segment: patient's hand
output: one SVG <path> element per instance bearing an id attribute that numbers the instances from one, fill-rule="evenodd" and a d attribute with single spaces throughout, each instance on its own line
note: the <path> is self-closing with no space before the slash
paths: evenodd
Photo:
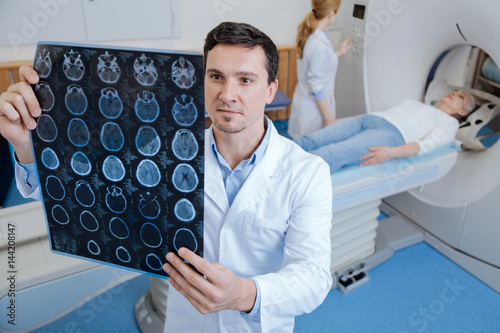
<path id="1" fill-rule="evenodd" d="M 371 152 L 370 153 L 363 155 L 358 159 L 363 160 L 365 160 L 360 164 L 362 165 L 366 165 L 377 164 L 385 162 L 394 157 L 392 153 L 392 148 L 385 146 L 379 146 L 375 147 L 371 147 L 367 149 Z"/>

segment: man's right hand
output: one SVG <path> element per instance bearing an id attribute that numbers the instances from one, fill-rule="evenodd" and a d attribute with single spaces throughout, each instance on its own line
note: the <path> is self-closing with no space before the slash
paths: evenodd
<path id="1" fill-rule="evenodd" d="M 19 71 L 21 81 L 9 87 L 8 90 L 0 95 L 0 134 L 8 140 L 14 149 L 18 158 L 21 163 L 25 164 L 33 162 L 29 131 L 35 129 L 36 125 L 35 117 L 41 116 L 41 109 L 39 103 L 30 84 L 38 84 L 39 78 L 35 70 L 27 66 L 22 66 Z"/>

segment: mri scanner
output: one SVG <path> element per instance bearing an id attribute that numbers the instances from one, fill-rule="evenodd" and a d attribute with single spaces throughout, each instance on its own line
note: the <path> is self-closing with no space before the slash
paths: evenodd
<path id="1" fill-rule="evenodd" d="M 367 270 L 388 259 L 395 250 L 420 242 L 425 241 L 499 292 L 500 288 L 500 170 L 500 142 L 478 151 L 476 136 L 479 127 L 489 123 L 495 132 L 500 130 L 496 117 L 500 100 L 490 93 L 472 88 L 470 75 L 474 51 L 480 48 L 500 64 L 500 22 L 497 17 L 500 10 L 500 1 L 484 0 L 479 3 L 467 0 L 343 0 L 342 8 L 346 15 L 343 20 L 342 39 L 350 35 L 354 36 L 353 49 L 340 59 L 336 88 L 337 112 L 340 117 L 387 109 L 405 99 L 421 100 L 433 104 L 454 87 L 460 87 L 474 94 L 481 103 L 469 119 L 469 125 L 462 128 L 458 137 L 462 142 L 442 147 L 423 157 L 388 161 L 383 165 L 344 170 L 333 175 L 332 273 L 336 278 L 336 287 L 347 291 L 369 280 Z M 7 264 L 7 239 L 9 223 L 17 226 L 17 262 L 26 266 L 20 268 L 16 287 L 20 298 L 16 329 L 22 331 L 32 329 L 58 318 L 111 286 L 137 276 L 133 273 L 50 253 L 40 202 L 0 210 L 0 264 Z M 7 282 L 4 278 L 0 286 L 0 306 L 5 309 L 9 302 Z M 379 222 L 380 209 L 389 216 Z M 476 149 L 460 151 L 459 146 L 465 142 L 464 146 Z M 155 290 L 158 280 L 152 280 L 151 290 Z M 57 308 L 47 307 L 49 299 Z M 3 325 L 1 329 L 12 330 L 11 326 Z M 149 320 L 147 312 L 142 319 Z"/>
<path id="2" fill-rule="evenodd" d="M 433 104 L 455 87 L 471 92 L 478 100 L 478 107 L 461 126 L 457 138 L 463 149 L 448 152 L 419 169 L 413 166 L 410 173 L 437 168 L 441 172 L 432 179 L 423 175 L 412 189 L 396 188 L 394 194 L 378 193 L 382 202 L 381 210 L 389 213 L 387 226 L 383 219 L 378 228 L 373 253 L 355 262 L 353 267 L 374 266 L 382 260 L 376 256 L 394 243 L 396 249 L 418 242 L 419 237 L 500 293 L 500 142 L 485 149 L 476 137 L 479 129 L 488 123 L 493 131 L 499 131 L 498 118 L 500 99 L 494 95 L 471 87 L 477 51 L 481 49 L 500 64 L 500 22 L 496 16 L 500 11 L 500 2 L 494 0 L 477 2 L 458 0 L 435 1 L 431 0 L 382 0 L 362 1 L 344 0 L 342 4 L 345 14 L 341 40 L 350 35 L 354 37 L 352 52 L 340 60 L 336 86 L 337 114 L 342 117 L 386 109 L 406 99 L 414 99 Z M 344 263 L 338 270 L 357 271 Z"/>

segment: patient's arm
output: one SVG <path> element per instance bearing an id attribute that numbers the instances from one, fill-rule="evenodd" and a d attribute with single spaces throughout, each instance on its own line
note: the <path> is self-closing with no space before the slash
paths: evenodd
<path id="1" fill-rule="evenodd" d="M 371 152 L 361 156 L 359 160 L 365 160 L 360 164 L 362 165 L 379 164 L 394 158 L 407 157 L 413 156 L 418 154 L 420 150 L 420 145 L 416 142 L 412 142 L 410 143 L 394 147 L 380 146 L 367 148 Z"/>

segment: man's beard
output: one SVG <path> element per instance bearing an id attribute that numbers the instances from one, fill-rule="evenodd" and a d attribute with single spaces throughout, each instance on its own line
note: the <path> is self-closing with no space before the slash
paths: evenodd
<path id="1" fill-rule="evenodd" d="M 233 128 L 228 127 L 230 126 L 225 126 L 218 122 L 217 119 L 214 119 L 213 121 L 213 125 L 219 130 L 224 133 L 231 134 L 235 134 L 240 132 L 244 130 L 247 127 L 242 124 L 239 127 Z M 223 117 L 223 119 L 226 123 L 230 123 L 231 122 L 231 118 L 225 117 Z"/>

